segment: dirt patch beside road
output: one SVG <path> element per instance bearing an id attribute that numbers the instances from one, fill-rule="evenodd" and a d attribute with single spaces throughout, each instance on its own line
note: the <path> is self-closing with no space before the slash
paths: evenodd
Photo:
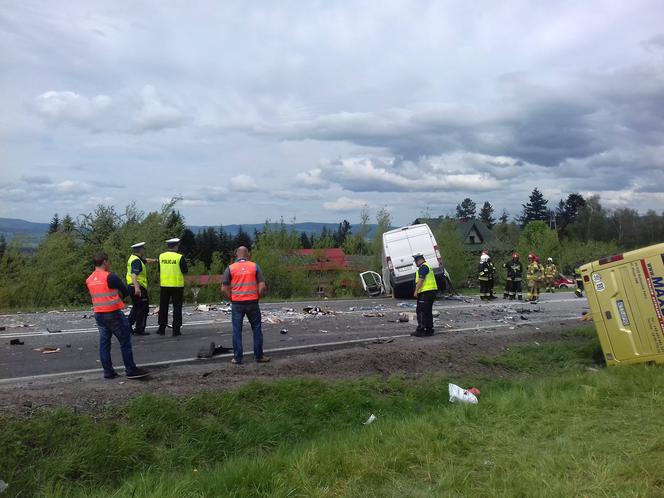
<path id="1" fill-rule="evenodd" d="M 204 391 L 231 389 L 254 380 L 269 382 L 285 378 L 302 377 L 336 380 L 380 376 L 400 375 L 415 378 L 434 373 L 448 375 L 455 378 L 474 377 L 506 378 L 511 373 L 499 367 L 485 365 L 478 361 L 478 357 L 499 354 L 512 345 L 561 340 L 565 330 L 577 327 L 579 323 L 569 322 L 565 324 L 536 327 L 523 327 L 516 331 L 502 329 L 465 332 L 442 332 L 431 338 L 396 338 L 393 342 L 377 344 L 371 343 L 324 351 L 310 351 L 274 357 L 270 364 L 256 364 L 250 361 L 240 366 L 233 365 L 225 358 L 202 361 L 198 363 L 153 369 L 154 375 L 147 381 L 129 381 L 122 377 L 108 381 L 94 374 L 0 385 L 0 407 L 3 413 L 26 414 L 45 409 L 68 407 L 79 411 L 94 412 L 109 406 L 117 406 L 141 394 L 149 393 L 185 396 Z"/>

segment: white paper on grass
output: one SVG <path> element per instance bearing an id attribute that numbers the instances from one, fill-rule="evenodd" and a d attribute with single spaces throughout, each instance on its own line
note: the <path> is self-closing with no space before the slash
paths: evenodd
<path id="1" fill-rule="evenodd" d="M 369 425 L 373 423 L 378 418 L 373 414 L 371 414 L 367 421 L 362 424 L 365 425 Z"/>
<path id="2" fill-rule="evenodd" d="M 449 396 L 449 401 L 453 403 L 457 402 L 464 403 L 473 404 L 477 404 L 478 400 L 475 395 L 460 387 L 454 384 L 448 384 Z"/>

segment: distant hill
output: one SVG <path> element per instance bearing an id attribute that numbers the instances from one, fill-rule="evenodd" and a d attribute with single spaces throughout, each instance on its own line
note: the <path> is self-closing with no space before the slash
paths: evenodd
<path id="1" fill-rule="evenodd" d="M 24 239 L 27 246 L 36 244 L 48 231 L 49 227 L 49 223 L 39 223 L 31 222 L 19 219 L 7 218 L 0 218 L 0 233 L 8 240 L 18 237 Z M 298 233 L 304 232 L 311 236 L 312 233 L 319 234 L 322 230 L 324 226 L 329 230 L 336 231 L 338 227 L 338 223 L 303 222 L 292 224 L 286 224 L 286 227 L 294 229 Z M 264 223 L 238 225 L 240 224 L 223 225 L 223 230 L 227 233 L 234 235 L 238 233 L 240 227 L 253 237 L 255 229 L 260 231 L 264 228 Z M 206 229 L 209 226 L 197 226 L 191 225 L 187 227 L 195 233 Z M 368 237 L 372 237 L 376 228 L 376 224 L 370 224 Z M 271 228 L 278 228 L 280 225 L 276 223 L 271 223 Z M 352 232 L 357 231 L 358 225 L 352 225 Z M 209 225 L 218 230 L 221 225 Z"/>

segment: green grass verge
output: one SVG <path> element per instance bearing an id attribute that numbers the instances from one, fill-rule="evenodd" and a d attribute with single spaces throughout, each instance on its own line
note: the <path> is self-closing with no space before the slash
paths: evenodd
<path id="1" fill-rule="evenodd" d="M 514 380 L 451 379 L 463 385 L 471 382 L 483 390 L 479 406 L 451 406 L 447 400 L 447 379 L 438 376 L 419 381 L 397 379 L 331 383 L 319 381 L 290 380 L 268 385 L 254 383 L 234 392 L 200 394 L 184 400 L 146 395 L 96 418 L 64 411 L 39 415 L 28 419 L 3 419 L 0 437 L 0 477 L 10 483 L 9 496 L 107 497 L 310 496 L 655 496 L 664 494 L 664 436 L 661 432 L 661 407 L 664 400 L 664 380 L 660 367 L 644 366 L 587 371 L 597 346 L 595 337 L 581 330 L 559 342 L 513 348 L 497 358 L 480 360 L 517 374 Z M 369 427 L 361 424 L 373 412 L 379 419 Z"/>

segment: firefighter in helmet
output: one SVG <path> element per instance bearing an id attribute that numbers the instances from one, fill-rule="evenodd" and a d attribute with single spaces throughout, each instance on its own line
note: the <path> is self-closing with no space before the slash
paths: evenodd
<path id="1" fill-rule="evenodd" d="M 538 256 L 531 252 L 528 256 L 527 277 L 527 284 L 528 288 L 527 301 L 535 302 L 539 299 L 540 285 L 544 278 L 544 269 L 540 263 Z"/>
<path id="2" fill-rule="evenodd" d="M 553 261 L 553 257 L 548 257 L 546 267 L 545 265 L 544 273 L 546 285 L 546 291 L 551 293 L 555 292 L 555 286 L 554 282 L 558 275 L 558 271 L 556 266 Z"/>
<path id="3" fill-rule="evenodd" d="M 519 253 L 513 252 L 511 261 L 504 263 L 503 266 L 507 271 L 505 291 L 503 298 L 513 300 L 516 298 L 523 300 L 522 291 L 522 284 L 523 264 L 521 263 Z"/>

